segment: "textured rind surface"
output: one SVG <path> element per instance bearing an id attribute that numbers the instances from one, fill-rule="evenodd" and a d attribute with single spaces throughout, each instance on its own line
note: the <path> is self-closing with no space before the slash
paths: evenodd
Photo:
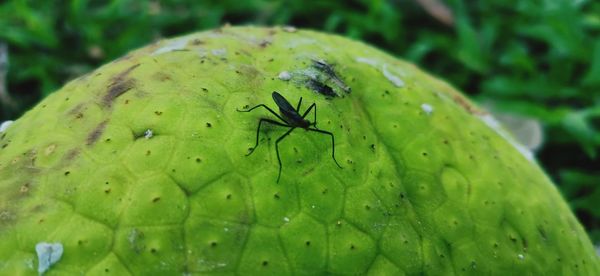
<path id="1" fill-rule="evenodd" d="M 530 161 L 480 119 L 481 112 L 448 85 L 420 71 L 416 67 L 363 44 L 340 37 L 284 28 L 227 27 L 155 43 L 136 51 L 62 87 L 0 134 L 0 275 L 37 275 L 36 243 L 44 242 L 62 243 L 65 253 L 45 275 L 82 274 L 96 275 L 235 274 L 330 274 L 527 275 L 548 273 L 566 275 L 600 275 L 600 263 L 585 232 L 551 182 L 534 162 Z M 262 103 L 275 108 L 270 92 L 277 90 L 294 105 L 303 96 L 303 110 L 314 101 L 318 108 L 318 127 L 335 133 L 336 156 L 344 169 L 338 169 L 332 159 L 330 137 L 297 129 L 280 144 L 283 167 L 281 182 L 275 183 L 278 169 L 274 142 L 286 129 L 267 126 L 260 144 L 252 156 L 244 156 L 253 144 L 259 117 L 274 117 L 261 109 L 246 114 L 235 110 Z M 353 91 L 341 97 L 325 98 L 294 78 L 285 81 L 277 77 L 285 70 L 295 76 L 310 69 L 315 60 L 325 60 Z"/>

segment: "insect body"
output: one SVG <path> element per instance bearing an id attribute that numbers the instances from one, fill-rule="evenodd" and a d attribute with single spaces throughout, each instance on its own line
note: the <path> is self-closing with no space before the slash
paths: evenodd
<path id="1" fill-rule="evenodd" d="M 260 119 L 256 133 L 256 141 L 255 145 L 246 156 L 252 154 L 258 145 L 259 139 L 260 127 L 264 122 L 283 127 L 287 127 L 290 129 L 276 140 L 276 150 L 279 167 L 277 182 L 280 180 L 282 165 L 279 153 L 278 146 L 279 142 L 291 133 L 294 129 L 299 128 L 328 135 L 331 136 L 332 144 L 332 157 L 337 166 L 341 168 L 336 159 L 335 158 L 335 145 L 333 133 L 316 128 L 316 103 L 311 104 L 307 110 L 301 115 L 299 114 L 302 101 L 302 97 L 301 97 L 295 109 L 293 107 L 282 95 L 275 91 L 274 91 L 271 96 L 279 109 L 279 114 L 278 114 L 266 105 L 260 104 L 247 110 L 236 110 L 240 112 L 249 112 L 257 108 L 262 107 L 266 109 L 280 120 L 280 122 L 271 119 L 263 118 Z M 310 122 L 306 117 L 313 108 L 314 110 L 314 121 Z"/>

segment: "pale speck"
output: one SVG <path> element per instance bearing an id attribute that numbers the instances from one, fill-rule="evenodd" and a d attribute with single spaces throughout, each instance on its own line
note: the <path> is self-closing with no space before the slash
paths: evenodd
<path id="1" fill-rule="evenodd" d="M 151 129 L 147 129 L 144 133 L 144 138 L 149 139 L 153 137 L 153 131 Z"/>
<path id="2" fill-rule="evenodd" d="M 523 254 L 519 254 L 517 255 L 520 260 L 524 260 L 525 256 Z"/>
<path id="3" fill-rule="evenodd" d="M 2 122 L 0 125 L 0 132 L 4 132 L 13 122 L 14 121 L 9 120 Z"/>
<path id="4" fill-rule="evenodd" d="M 221 48 L 219 49 L 215 49 L 211 50 L 211 53 L 216 56 L 225 56 L 227 54 L 227 50 L 225 48 Z"/>
<path id="5" fill-rule="evenodd" d="M 434 110 L 432 106 L 426 103 L 425 103 L 421 105 L 421 109 L 428 115 L 430 115 L 433 111 Z"/>
<path id="6" fill-rule="evenodd" d="M 225 232 L 228 232 L 229 230 L 226 226 L 224 229 Z"/>
<path id="7" fill-rule="evenodd" d="M 314 205 L 312 205 L 311 208 L 313 208 L 313 209 L 317 207 Z"/>
<path id="8" fill-rule="evenodd" d="M 285 222 L 289 222 L 290 220 L 288 217 L 284 217 L 283 219 Z"/>
<path id="9" fill-rule="evenodd" d="M 54 264 L 59 261 L 62 256 L 63 252 L 63 245 L 60 243 L 51 243 L 41 242 L 35 245 L 35 249 L 37 253 L 38 259 L 38 272 L 41 276 L 45 272 Z"/>
<path id="10" fill-rule="evenodd" d="M 278 77 L 280 80 L 287 81 L 291 79 L 292 77 L 292 75 L 287 71 L 281 71 L 283 72 L 279 73 Z"/>

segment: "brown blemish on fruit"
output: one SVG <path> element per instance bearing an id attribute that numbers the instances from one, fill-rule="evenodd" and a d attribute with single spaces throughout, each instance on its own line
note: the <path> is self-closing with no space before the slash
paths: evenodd
<path id="1" fill-rule="evenodd" d="M 134 87 L 136 83 L 135 79 L 128 79 L 127 76 L 135 69 L 141 65 L 139 63 L 128 68 L 122 72 L 116 75 L 112 78 L 112 82 L 107 86 L 108 90 L 101 103 L 106 107 L 110 107 L 113 101 L 118 97 L 128 91 Z"/>
<path id="2" fill-rule="evenodd" d="M 458 94 L 454 94 L 452 97 L 453 101 L 459 105 L 471 114 L 478 115 L 484 115 L 488 113 L 484 111 L 477 108 L 464 97 L 463 96 Z"/>
<path id="3" fill-rule="evenodd" d="M 205 44 L 205 42 L 197 38 L 193 40 L 190 43 L 190 44 L 195 46 Z"/>
<path id="4" fill-rule="evenodd" d="M 90 146 L 92 145 L 99 139 L 103 132 L 105 128 L 108 121 L 107 119 L 96 126 L 93 131 L 89 133 L 87 138 L 86 141 L 86 145 Z"/>
<path id="5" fill-rule="evenodd" d="M 75 148 L 70 150 L 65 154 L 63 159 L 69 161 L 71 161 L 75 159 L 80 153 L 80 149 L 79 148 Z"/>
<path id="6" fill-rule="evenodd" d="M 80 103 L 77 105 L 68 112 L 69 115 L 73 115 L 74 116 L 78 119 L 82 118 L 83 116 L 82 109 L 84 109 L 84 103 Z"/>
<path id="7" fill-rule="evenodd" d="M 162 82 L 170 80 L 172 80 L 170 75 L 163 72 L 158 72 L 153 75 L 154 78 Z"/>
<path id="8" fill-rule="evenodd" d="M 261 48 L 265 48 L 270 45 L 272 44 L 271 41 L 266 40 L 262 40 L 259 44 L 259 45 Z"/>

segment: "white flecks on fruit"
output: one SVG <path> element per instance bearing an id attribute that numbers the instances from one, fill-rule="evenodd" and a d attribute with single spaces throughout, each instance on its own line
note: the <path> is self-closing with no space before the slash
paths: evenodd
<path id="1" fill-rule="evenodd" d="M 371 58 L 359 57 L 358 57 L 354 59 L 360 63 L 364 63 L 369 65 L 381 71 L 385 78 L 389 81 L 395 86 L 401 88 L 399 87 L 404 87 L 405 84 L 403 80 L 396 74 L 395 74 L 388 69 L 388 65 L 384 63 L 381 67 L 380 64 L 377 60 Z"/>
<path id="2" fill-rule="evenodd" d="M 361 57 L 357 57 L 355 60 L 358 62 L 367 64 L 373 67 L 378 67 L 378 62 L 376 60 L 369 58 Z"/>
<path id="3" fill-rule="evenodd" d="M 285 222 L 289 222 L 290 220 L 288 217 L 284 217 L 283 219 Z"/>
<path id="4" fill-rule="evenodd" d="M 293 33 L 297 31 L 296 27 L 290 26 L 284 26 L 283 29 L 285 32 Z"/>
<path id="5" fill-rule="evenodd" d="M 383 73 L 385 77 L 397 87 L 402 87 L 405 85 L 403 80 L 399 77 L 388 70 L 387 64 L 384 64 L 382 70 Z"/>
<path id="6" fill-rule="evenodd" d="M 144 138 L 149 139 L 153 137 L 153 131 L 151 129 L 147 129 L 144 133 Z"/>
<path id="7" fill-rule="evenodd" d="M 287 81 L 291 79 L 292 77 L 292 75 L 287 71 L 281 71 L 283 72 L 279 73 L 278 77 L 280 80 Z"/>
<path id="8" fill-rule="evenodd" d="M 530 149 L 525 146 L 521 144 L 512 137 L 491 114 L 487 114 L 478 116 L 486 125 L 492 129 L 503 138 L 508 142 L 516 149 L 527 159 L 530 161 L 534 161 L 534 157 Z"/>
<path id="9" fill-rule="evenodd" d="M 226 55 L 227 54 L 227 50 L 225 48 L 221 48 L 219 49 L 215 49 L 211 50 L 211 52 L 213 55 L 221 57 Z"/>
<path id="10" fill-rule="evenodd" d="M 422 104 L 421 105 L 421 109 L 428 115 L 430 115 L 433 111 L 434 109 L 430 104 L 424 103 Z"/>
<path id="11" fill-rule="evenodd" d="M 59 261 L 62 256 L 63 252 L 63 245 L 60 243 L 55 243 L 39 242 L 35 247 L 38 258 L 38 271 L 40 275 L 47 271 L 52 265 Z"/>
<path id="12" fill-rule="evenodd" d="M 154 55 L 159 55 L 165 53 L 171 52 L 172 51 L 181 50 L 185 48 L 190 38 L 184 37 L 170 41 L 164 46 L 158 49 L 151 54 Z"/>
<path id="13" fill-rule="evenodd" d="M 4 132 L 13 122 L 14 121 L 9 120 L 2 122 L 0 125 L 0 132 Z"/>
<path id="14" fill-rule="evenodd" d="M 525 256 L 522 254 L 518 254 L 517 256 L 520 260 L 524 260 Z"/>

